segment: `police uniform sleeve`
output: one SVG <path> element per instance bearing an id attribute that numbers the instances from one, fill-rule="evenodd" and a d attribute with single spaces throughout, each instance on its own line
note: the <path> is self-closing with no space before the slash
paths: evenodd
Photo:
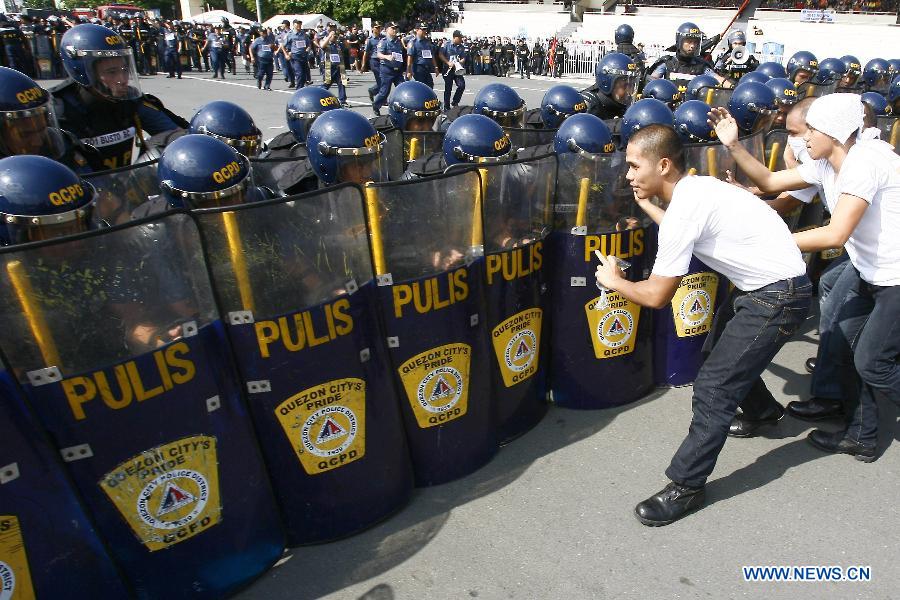
<path id="1" fill-rule="evenodd" d="M 179 128 L 187 129 L 190 125 L 188 121 L 166 108 L 160 100 L 154 96 L 145 94 L 138 106 L 137 114 L 140 119 L 143 129 L 152 135 L 161 132 Z"/>

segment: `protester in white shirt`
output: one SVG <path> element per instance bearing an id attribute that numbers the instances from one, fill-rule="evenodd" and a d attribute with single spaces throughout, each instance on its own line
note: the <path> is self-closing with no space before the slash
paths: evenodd
<path id="1" fill-rule="evenodd" d="M 729 310 L 720 310 L 708 340 L 712 348 L 694 383 L 693 416 L 689 432 L 665 473 L 672 482 L 658 493 L 637 505 L 634 512 L 643 525 L 667 525 L 703 504 L 705 482 L 713 470 L 739 404 L 751 395 L 756 399 L 744 409 L 759 411 L 752 416 L 762 422 L 778 421 L 784 411 L 774 400 L 759 377 L 783 344 L 792 336 L 807 315 L 811 298 L 811 285 L 805 273 L 806 267 L 788 229 L 778 214 L 748 191 L 710 177 L 686 176 L 682 142 L 671 126 L 651 125 L 632 135 L 626 151 L 627 177 L 639 206 L 660 226 L 658 252 L 651 276 L 646 281 L 628 282 L 612 257 L 604 257 L 597 271 L 597 283 L 643 306 L 661 308 L 669 304 L 688 269 L 692 254 L 731 280 L 736 290 L 726 302 Z M 655 197 L 669 207 L 664 210 L 650 202 Z"/>
<path id="2" fill-rule="evenodd" d="M 808 438 L 813 445 L 825 451 L 852 454 L 859 460 L 870 462 L 876 459 L 877 427 L 877 399 L 890 399 L 900 404 L 900 296 L 900 160 L 890 145 L 877 139 L 877 129 L 865 129 L 863 105 L 856 94 L 832 94 L 816 99 L 807 116 L 808 132 L 804 137 L 812 162 L 793 169 L 772 173 L 737 145 L 737 127 L 726 111 L 714 110 L 710 117 L 721 140 L 729 149 L 740 167 L 763 191 L 776 192 L 814 184 L 823 187 L 826 204 L 834 208 L 828 226 L 794 234 L 800 250 L 813 251 L 844 246 L 853 266 L 841 278 L 850 277 L 850 291 L 838 312 L 835 329 L 828 350 L 841 367 L 845 411 L 849 417 L 846 429 L 835 434 L 815 429 Z"/>

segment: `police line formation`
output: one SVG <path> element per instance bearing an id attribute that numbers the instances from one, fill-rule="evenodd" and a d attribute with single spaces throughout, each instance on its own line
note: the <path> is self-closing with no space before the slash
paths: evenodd
<path id="1" fill-rule="evenodd" d="M 353 534 L 401 510 L 415 486 L 435 485 L 468 475 L 541 420 L 551 399 L 562 408 L 599 409 L 636 401 L 657 386 L 687 385 L 696 379 L 717 311 L 730 312 L 730 280 L 695 258 L 669 301 L 649 309 L 595 282 L 596 256 L 615 257 L 630 282 L 648 281 L 661 232 L 636 204 L 624 151 L 633 136 L 675 130 L 688 172 L 752 185 L 803 160 L 804 114 L 830 98 L 851 98 L 896 148 L 899 77 L 890 82 L 886 63 L 860 69 L 852 57 L 819 62 L 801 52 L 786 65 L 764 64 L 732 86 L 698 68 L 692 25 L 679 34 L 679 51 L 653 80 L 627 55 L 609 53 L 597 66 L 595 85 L 582 92 L 556 85 L 531 112 L 511 88 L 498 83 L 484 87 L 468 110 L 448 116 L 430 87 L 414 80 L 398 85 L 387 103 L 388 115 L 368 120 L 319 87 L 299 88 L 286 104 L 288 131 L 266 145 L 248 112 L 229 102 L 211 102 L 187 122 L 140 92 L 132 51 L 113 31 L 90 23 L 72 28 L 62 39 L 62 62 L 71 80 L 51 95 L 18 71 L 2 68 L 3 158 L 0 163 L 2 353 L 3 464 L 0 468 L 0 574 L 4 586 L 31 597 L 225 597 L 262 573 L 290 546 L 323 542 Z M 828 215 L 813 193 L 764 197 L 794 230 L 817 228 Z M 784 414 L 730 423 L 730 434 L 745 437 Z M 814 279 L 839 252 L 808 252 L 804 258 Z M 740 130 L 726 145 L 716 140 L 724 122 Z M 822 407 L 794 403 L 798 416 L 820 417 Z M 690 510 L 702 495 L 675 487 Z M 872 460 L 868 449 L 824 447 Z M 140 137 L 143 157 L 131 165 L 133 140 Z M 646 525 L 671 522 L 642 512 Z M 680 87 L 675 76 L 692 70 L 695 74 Z"/>

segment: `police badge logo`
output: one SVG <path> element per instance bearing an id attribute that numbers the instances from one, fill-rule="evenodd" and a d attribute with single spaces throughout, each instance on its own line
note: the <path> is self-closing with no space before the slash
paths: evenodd
<path id="1" fill-rule="evenodd" d="M 636 334 L 639 322 L 640 312 L 640 306 L 628 300 L 616 292 L 606 292 L 605 297 L 605 306 L 601 304 L 601 296 L 594 298 L 585 305 L 585 309 L 588 323 L 589 333 L 595 353 L 596 359 L 605 359 L 630 354 L 634 350 L 636 343 Z"/>
<path id="2" fill-rule="evenodd" d="M 18 518 L 12 515 L 0 516 L 0 561 L 0 600 L 33 600 L 35 596 L 32 584 L 29 566 Z"/>
<path id="3" fill-rule="evenodd" d="M 471 348 L 467 344 L 455 343 L 434 348 L 408 359 L 398 370 L 411 407 L 415 415 L 418 425 L 422 428 L 437 426 L 463 416 L 467 410 L 469 371 Z"/>
<path id="4" fill-rule="evenodd" d="M 540 347 L 540 337 L 542 317 L 542 310 L 538 308 L 530 308 L 511 316 L 492 329 L 492 340 L 498 365 L 506 387 L 511 387 L 529 378 L 537 372 Z"/>
<path id="5" fill-rule="evenodd" d="M 671 302 L 675 331 L 678 337 L 691 337 L 707 333 L 711 327 L 714 314 L 715 301 L 720 276 L 711 272 L 699 272 L 684 276 Z"/>

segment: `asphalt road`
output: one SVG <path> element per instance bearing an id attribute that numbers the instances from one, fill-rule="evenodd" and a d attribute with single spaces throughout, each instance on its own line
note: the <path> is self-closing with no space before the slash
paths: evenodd
<path id="1" fill-rule="evenodd" d="M 666 528 L 646 528 L 633 517 L 633 506 L 667 483 L 663 471 L 686 432 L 690 418 L 691 387 L 661 390 L 632 405 L 603 411 L 577 411 L 552 408 L 537 428 L 505 447 L 487 466 L 460 481 L 417 491 L 408 506 L 389 519 L 363 533 L 338 542 L 290 550 L 285 561 L 236 597 L 242 600 L 297 600 L 317 597 L 378 600 L 541 598 L 647 598 L 883 599 L 900 597 L 900 503 L 900 445 L 896 445 L 898 410 L 883 406 L 879 461 L 869 464 L 820 452 L 804 441 L 811 425 L 787 418 L 760 438 L 727 441 L 707 489 L 707 504 L 702 510 Z M 273 92 L 258 91 L 248 74 L 219 81 L 187 72 L 184 79 L 142 78 L 143 89 L 160 97 L 169 108 L 189 118 L 198 107 L 213 99 L 229 99 L 249 109 L 268 139 L 284 129 L 284 107 L 291 91 L 276 77 Z M 763 377 L 781 402 L 807 397 L 809 380 L 802 362 L 815 351 L 815 318 L 810 318 L 800 333 L 780 353 Z M 742 566 L 871 566 L 871 581 L 764 583 L 743 581 Z M 533 108 L 552 81 L 507 79 Z M 371 76 L 351 74 L 350 101 L 369 117 L 367 90 Z M 464 102 L 471 102 L 474 90 L 495 78 L 470 76 Z"/>

